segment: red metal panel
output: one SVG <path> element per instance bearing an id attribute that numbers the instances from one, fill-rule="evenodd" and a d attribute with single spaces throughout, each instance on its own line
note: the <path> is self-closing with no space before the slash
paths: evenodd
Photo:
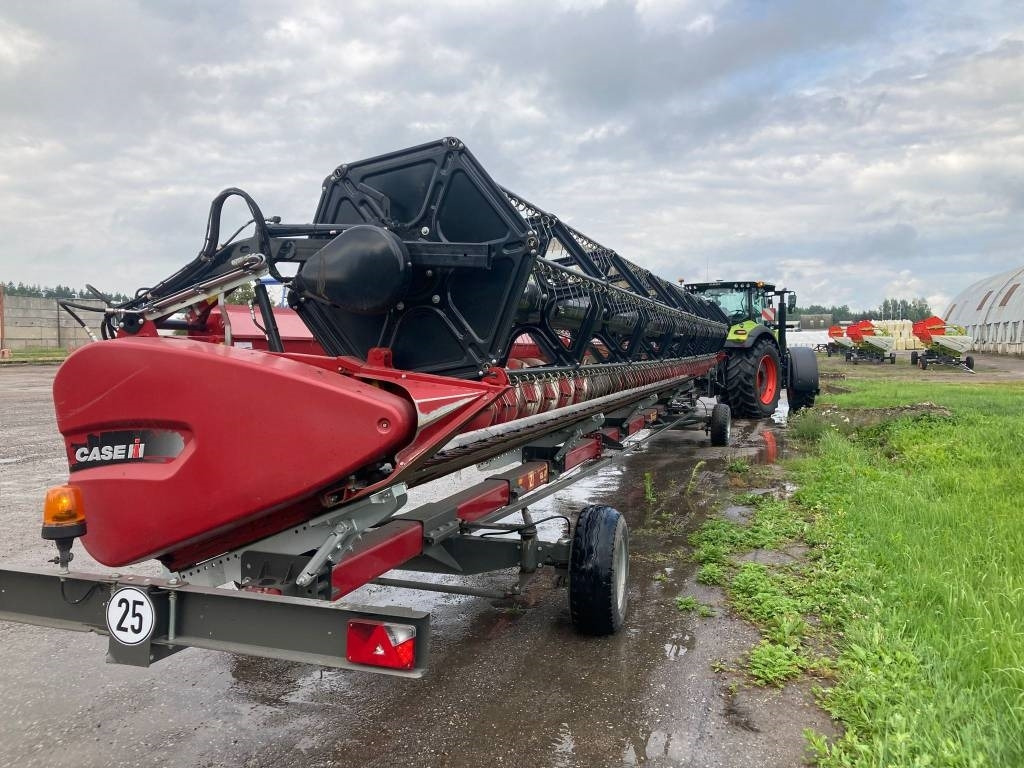
<path id="1" fill-rule="evenodd" d="M 390 570 L 399 566 L 422 552 L 423 530 L 420 522 L 397 520 L 364 533 L 352 552 L 332 569 L 331 578 L 334 591 L 333 599 L 338 599 Z"/>
<path id="2" fill-rule="evenodd" d="M 626 435 L 632 435 L 644 428 L 647 420 L 645 414 L 641 413 L 633 417 L 626 425 Z"/>
<path id="3" fill-rule="evenodd" d="M 622 436 L 621 432 L 618 428 L 612 427 L 607 427 L 600 430 L 600 432 L 607 436 L 611 440 L 617 442 L 621 440 Z"/>
<path id="4" fill-rule="evenodd" d="M 86 345 L 71 355 L 60 369 L 53 386 L 59 428 L 65 437 L 71 464 L 84 445 L 95 444 L 105 433 L 126 434 L 148 430 L 179 436 L 179 448 L 152 462 L 126 458 L 122 463 L 80 463 L 73 480 L 82 490 L 89 531 L 82 541 L 92 556 L 105 565 L 118 566 L 166 554 L 257 521 L 288 527 L 293 506 L 309 502 L 326 485 L 339 482 L 355 470 L 393 454 L 412 439 L 417 423 L 413 405 L 400 397 L 354 379 L 264 353 L 174 338 L 126 339 Z"/>
<path id="5" fill-rule="evenodd" d="M 566 455 L 564 459 L 564 471 L 567 471 L 579 465 L 588 460 L 596 458 L 602 454 L 602 446 L 600 438 L 596 437 L 594 438 L 588 438 L 581 444 L 571 449 Z"/>
<path id="6" fill-rule="evenodd" d="M 484 516 L 508 504 L 510 500 L 510 491 L 509 482 L 502 480 L 487 480 L 470 489 L 472 496 L 461 501 L 456 508 L 456 514 L 462 521 L 471 522 Z"/>

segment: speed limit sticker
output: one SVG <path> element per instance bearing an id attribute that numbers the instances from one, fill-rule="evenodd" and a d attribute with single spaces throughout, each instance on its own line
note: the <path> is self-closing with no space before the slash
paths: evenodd
<path id="1" fill-rule="evenodd" d="M 150 637 L 154 627 L 154 610 L 152 602 L 148 594 L 134 587 L 123 587 L 113 594 L 106 608 L 106 623 L 111 636 L 122 644 L 131 646 L 140 644 Z"/>

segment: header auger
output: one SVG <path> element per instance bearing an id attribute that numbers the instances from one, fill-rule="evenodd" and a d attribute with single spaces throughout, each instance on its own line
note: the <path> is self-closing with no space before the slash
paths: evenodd
<path id="1" fill-rule="evenodd" d="M 326 614 L 312 600 L 336 600 L 367 582 L 437 590 L 436 584 L 380 578 L 391 569 L 467 575 L 517 566 L 525 577 L 545 564 L 568 572 L 572 620 L 581 631 L 599 634 L 617 631 L 625 612 L 628 538 L 623 517 L 610 507 L 588 506 L 565 537 L 541 542 L 527 506 L 604 465 L 666 426 L 700 422 L 718 445 L 729 439 L 729 410 L 724 404 L 701 416 L 696 384 L 719 364 L 729 324 L 720 307 L 646 271 L 493 181 L 460 140 L 447 139 L 338 167 L 324 182 L 313 223 L 292 225 L 266 217 L 252 197 L 232 187 L 213 199 L 203 249 L 191 263 L 130 301 L 105 309 L 103 340 L 71 354 L 54 379 L 54 401 L 71 471 L 64 506 L 46 535 L 58 542 L 60 577 L 0 570 L 0 617 L 108 633 L 113 660 L 142 665 L 191 645 L 346 667 L 380 667 L 397 674 L 421 675 L 426 665 L 428 616 L 415 611 L 358 607 Z M 268 275 L 285 285 L 289 304 L 316 339 L 299 347 L 280 331 L 264 283 L 256 282 L 256 299 L 267 350 L 235 347 L 224 294 Z M 408 488 L 475 464 L 495 473 L 468 489 L 401 514 Z M 92 557 L 110 567 L 158 558 L 169 577 L 149 580 L 69 573 L 70 545 L 79 536 Z M 221 212 L 230 197 L 243 199 L 252 216 L 253 236 L 221 244 Z M 295 625 L 293 633 L 267 629 L 275 615 Z M 135 622 L 117 613 L 122 604 L 149 617 Z M 443 590 L 483 595 L 479 588 L 447 586 Z M 480 537 L 481 530 L 511 533 L 512 538 Z M 83 598 L 72 605 L 60 597 L 69 589 Z M 497 523 L 520 511 L 522 524 Z"/>

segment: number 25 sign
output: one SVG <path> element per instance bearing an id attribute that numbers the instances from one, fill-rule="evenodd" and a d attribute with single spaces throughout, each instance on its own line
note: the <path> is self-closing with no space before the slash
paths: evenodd
<path id="1" fill-rule="evenodd" d="M 149 638 L 154 626 L 154 610 L 152 602 L 148 594 L 134 587 L 123 587 L 113 594 L 106 608 L 106 623 L 111 636 L 124 645 L 137 645 Z"/>

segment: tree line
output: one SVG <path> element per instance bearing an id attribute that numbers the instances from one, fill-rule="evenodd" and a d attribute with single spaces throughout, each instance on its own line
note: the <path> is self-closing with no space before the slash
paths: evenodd
<path id="1" fill-rule="evenodd" d="M 12 280 L 2 284 L 3 292 L 9 296 L 21 296 L 37 298 L 60 299 L 93 299 L 97 297 L 85 288 L 76 290 L 68 286 L 58 284 L 57 286 L 51 287 L 34 284 L 27 285 L 21 282 L 15 284 Z M 129 300 L 129 296 L 116 292 L 106 295 L 115 303 L 120 303 Z"/>
<path id="2" fill-rule="evenodd" d="M 875 320 L 903 319 L 917 322 L 928 318 L 934 314 L 925 298 L 917 298 L 912 300 L 891 298 L 887 298 L 875 309 L 868 309 L 856 311 L 850 309 L 849 305 L 834 305 L 828 306 L 813 304 L 806 307 L 798 307 L 789 315 L 795 320 L 802 315 L 831 314 L 834 322 L 847 321 L 854 321 L 864 319 Z"/>

